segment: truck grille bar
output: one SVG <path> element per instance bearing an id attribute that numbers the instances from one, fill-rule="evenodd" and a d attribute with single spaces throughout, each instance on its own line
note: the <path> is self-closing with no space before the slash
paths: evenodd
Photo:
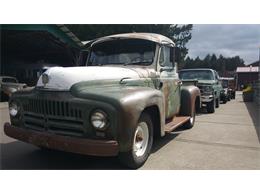
<path id="1" fill-rule="evenodd" d="M 84 126 L 82 116 L 82 110 L 79 108 L 77 108 L 70 103 L 65 101 L 49 100 L 37 98 L 29 98 L 27 104 L 24 104 L 23 107 L 24 113 L 23 111 L 24 126 L 31 129 L 42 131 L 50 131 L 54 132 L 58 134 L 69 135 L 82 136 L 84 133 Z"/>

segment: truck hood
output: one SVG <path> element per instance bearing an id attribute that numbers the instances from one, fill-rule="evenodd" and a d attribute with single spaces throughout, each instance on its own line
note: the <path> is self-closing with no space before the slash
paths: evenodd
<path id="1" fill-rule="evenodd" d="M 80 82 L 87 81 L 101 80 L 105 82 L 109 80 L 118 81 L 118 83 L 125 78 L 134 79 L 154 77 L 156 74 L 155 70 L 147 68 L 131 68 L 127 67 L 99 66 L 95 66 L 91 67 L 54 67 L 47 70 L 44 74 L 48 75 L 48 81 L 45 85 L 42 81 L 42 74 L 37 83 L 37 87 L 42 87 L 50 89 L 65 90 L 69 90 L 71 87 L 73 85 Z"/>

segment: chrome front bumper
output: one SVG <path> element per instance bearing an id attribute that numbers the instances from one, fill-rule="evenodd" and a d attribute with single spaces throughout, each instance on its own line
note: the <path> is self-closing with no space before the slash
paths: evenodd
<path id="1" fill-rule="evenodd" d="M 7 136 L 11 137 L 24 142 L 30 143 L 37 146 L 69 152 L 88 155 L 99 156 L 115 156 L 119 154 L 119 149 L 118 142 L 114 140 L 97 140 L 89 139 L 64 136 L 52 134 L 45 132 L 39 132 L 27 129 L 24 129 L 13 126 L 9 123 L 5 123 L 4 127 L 4 131 Z"/>
<path id="2" fill-rule="evenodd" d="M 212 101 L 214 97 L 213 95 L 202 95 L 201 98 L 202 103 L 207 103 Z"/>

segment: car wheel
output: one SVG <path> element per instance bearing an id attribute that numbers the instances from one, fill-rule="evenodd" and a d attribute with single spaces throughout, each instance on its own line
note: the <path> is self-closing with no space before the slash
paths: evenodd
<path id="1" fill-rule="evenodd" d="M 207 103 L 207 107 L 206 108 L 208 113 L 214 113 L 215 111 L 215 100 L 214 98 L 211 102 Z"/>
<path id="2" fill-rule="evenodd" d="M 194 108 L 191 114 L 190 113 L 190 118 L 188 122 L 187 122 L 182 126 L 186 129 L 189 129 L 193 127 L 194 126 L 196 113 L 195 105 L 194 103 Z"/>
<path id="3" fill-rule="evenodd" d="M 151 118 L 147 113 L 143 113 L 140 117 L 136 128 L 133 132 L 131 138 L 132 136 L 131 146 L 131 150 L 127 152 L 123 152 L 119 154 L 119 160 L 125 165 L 130 168 L 136 169 L 142 166 L 145 162 L 149 156 L 152 147 L 153 139 L 153 124 L 151 120 Z"/>
<path id="4" fill-rule="evenodd" d="M 219 98 L 217 98 L 216 101 L 216 108 L 219 108 L 220 102 Z"/>

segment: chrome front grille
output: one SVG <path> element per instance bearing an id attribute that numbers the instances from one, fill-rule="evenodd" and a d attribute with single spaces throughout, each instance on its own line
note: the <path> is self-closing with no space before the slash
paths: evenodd
<path id="1" fill-rule="evenodd" d="M 84 133 L 84 125 L 83 121 L 82 110 L 70 103 L 65 101 L 49 100 L 37 98 L 29 98 L 26 104 L 23 104 L 23 116 L 24 126 L 27 128 L 36 130 L 41 131 L 48 131 L 53 132 L 59 134 L 69 135 L 82 136 Z"/>
<path id="2" fill-rule="evenodd" d="M 47 115 L 56 116 L 78 118 L 82 118 L 82 112 L 80 109 L 76 109 L 70 106 L 68 102 L 60 101 L 49 100 L 41 99 L 29 99 L 27 104 L 24 105 L 24 111 L 29 112 L 37 113 Z"/>
<path id="3" fill-rule="evenodd" d="M 203 94 L 204 90 L 203 92 L 203 87 L 201 86 L 197 86 L 200 90 L 201 94 Z"/>

